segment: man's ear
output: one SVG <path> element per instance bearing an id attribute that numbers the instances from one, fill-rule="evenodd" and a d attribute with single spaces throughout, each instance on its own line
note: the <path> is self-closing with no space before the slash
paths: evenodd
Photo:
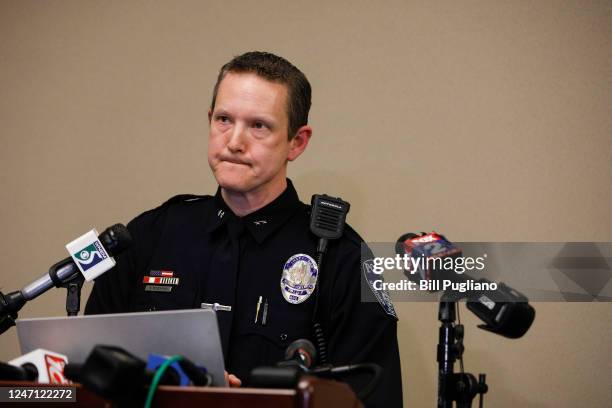
<path id="1" fill-rule="evenodd" d="M 304 125 L 298 129 L 294 137 L 290 140 L 289 145 L 289 151 L 287 156 L 287 160 L 292 161 L 299 157 L 306 148 L 312 135 L 312 129 L 309 125 Z"/>
<path id="2" fill-rule="evenodd" d="M 212 117 L 212 109 L 209 108 L 208 112 L 208 116 L 209 124 L 211 123 Z"/>

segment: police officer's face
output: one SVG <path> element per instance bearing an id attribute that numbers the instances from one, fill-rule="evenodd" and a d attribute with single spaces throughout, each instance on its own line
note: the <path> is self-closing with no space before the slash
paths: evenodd
<path id="1" fill-rule="evenodd" d="M 225 190 L 241 193 L 257 192 L 280 194 L 285 185 L 286 169 L 286 161 L 295 159 L 306 148 L 311 129 L 307 127 L 305 135 L 299 131 L 297 137 L 289 141 L 287 133 L 288 119 L 286 110 L 288 93 L 285 85 L 263 79 L 252 73 L 228 73 L 219 85 L 214 111 L 209 112 L 210 132 L 208 147 L 208 161 L 218 183 Z"/>

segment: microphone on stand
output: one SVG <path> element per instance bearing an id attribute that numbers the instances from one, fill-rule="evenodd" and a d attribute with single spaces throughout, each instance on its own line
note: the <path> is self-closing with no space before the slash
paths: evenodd
<path id="1" fill-rule="evenodd" d="M 116 264 L 112 257 L 122 252 L 132 245 L 132 238 L 127 228 L 121 224 L 115 224 L 102 232 L 99 236 L 95 229 L 74 240 L 66 246 L 71 256 L 60 261 L 51 267 L 47 273 L 20 290 L 9 293 L 5 295 L 0 292 L 0 335 L 14 325 L 17 315 L 26 302 L 32 300 L 53 287 L 62 287 L 68 282 L 78 279 L 82 276 L 85 280 L 92 280 L 109 270 Z M 73 305 L 74 309 L 78 310 L 78 305 Z"/>
<path id="2" fill-rule="evenodd" d="M 315 346 L 308 339 L 298 339 L 291 343 L 286 350 L 284 359 L 272 367 L 256 367 L 251 372 L 249 386 L 260 388 L 286 388 L 291 389 L 296 387 L 302 375 L 312 375 L 324 378 L 335 379 L 353 374 L 362 373 L 369 374 L 372 378 L 368 384 L 356 391 L 358 398 L 362 400 L 368 397 L 377 387 L 382 375 L 382 369 L 378 364 L 365 363 L 335 366 L 327 363 L 317 367 L 318 359 Z"/>
<path id="3" fill-rule="evenodd" d="M 482 329 L 509 338 L 520 338 L 529 330 L 535 318 L 535 310 L 528 302 L 527 297 L 503 283 L 499 283 L 494 291 L 485 291 L 472 290 L 461 295 L 467 299 L 466 307 L 485 323 L 477 326 Z M 433 232 L 420 234 L 408 233 L 401 236 L 396 242 L 396 252 L 400 255 L 406 255 L 421 261 L 415 269 L 404 272 L 408 278 L 417 281 L 429 281 L 434 283 L 428 286 L 432 292 L 440 290 L 439 282 L 445 280 L 466 284 L 471 282 L 492 283 L 486 279 L 476 279 L 465 273 L 447 269 L 440 266 L 451 262 L 429 262 L 434 259 L 441 261 L 460 258 L 462 254 L 462 250 L 441 234 Z"/>

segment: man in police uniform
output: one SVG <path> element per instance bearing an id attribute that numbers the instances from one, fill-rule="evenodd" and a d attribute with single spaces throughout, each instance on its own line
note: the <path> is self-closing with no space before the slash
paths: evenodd
<path id="1" fill-rule="evenodd" d="M 343 238 L 331 242 L 320 272 L 315 261 L 317 238 L 309 230 L 309 207 L 300 202 L 291 181 L 286 178 L 287 162 L 295 160 L 307 147 L 312 131 L 308 123 L 311 93 L 310 85 L 303 73 L 283 58 L 268 53 L 251 52 L 237 57 L 222 67 L 215 88 L 209 113 L 210 131 L 208 147 L 208 162 L 220 187 L 215 196 L 178 196 L 138 217 L 127 225 L 134 239 L 133 248 L 118 257 L 116 267 L 96 280 L 85 310 L 86 314 L 197 308 L 203 303 L 231 306 L 231 311 L 217 312 L 227 370 L 232 373 L 229 384 L 238 386 L 254 367 L 274 364 L 282 359 L 287 345 L 299 338 L 312 338 L 314 288 L 319 285 L 319 316 L 326 338 L 330 364 L 378 363 L 384 369 L 380 385 L 365 402 L 369 406 L 402 406 L 400 365 L 396 333 L 397 318 L 391 304 L 383 299 L 380 303 L 361 302 L 360 236 L 347 225 Z M 307 289 L 295 292 L 289 289 L 293 281 Z"/>

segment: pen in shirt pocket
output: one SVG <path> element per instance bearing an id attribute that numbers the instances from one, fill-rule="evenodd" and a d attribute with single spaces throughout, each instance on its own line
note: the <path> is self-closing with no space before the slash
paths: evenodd
<path id="1" fill-rule="evenodd" d="M 259 296 L 258 301 L 256 305 L 256 313 L 254 321 L 255 324 L 257 324 L 260 310 L 262 302 L 262 296 Z"/>
<path id="2" fill-rule="evenodd" d="M 268 306 L 268 302 L 267 298 L 263 298 L 262 296 L 259 296 L 258 301 L 256 305 L 256 312 L 254 322 L 256 325 L 259 321 L 262 326 L 264 326 L 267 324 Z M 260 310 L 262 315 L 261 319 L 259 318 L 260 312 Z"/>
<path id="3" fill-rule="evenodd" d="M 268 307 L 268 301 L 266 297 L 264 301 L 262 320 L 262 324 L 264 327 L 267 323 Z"/>

